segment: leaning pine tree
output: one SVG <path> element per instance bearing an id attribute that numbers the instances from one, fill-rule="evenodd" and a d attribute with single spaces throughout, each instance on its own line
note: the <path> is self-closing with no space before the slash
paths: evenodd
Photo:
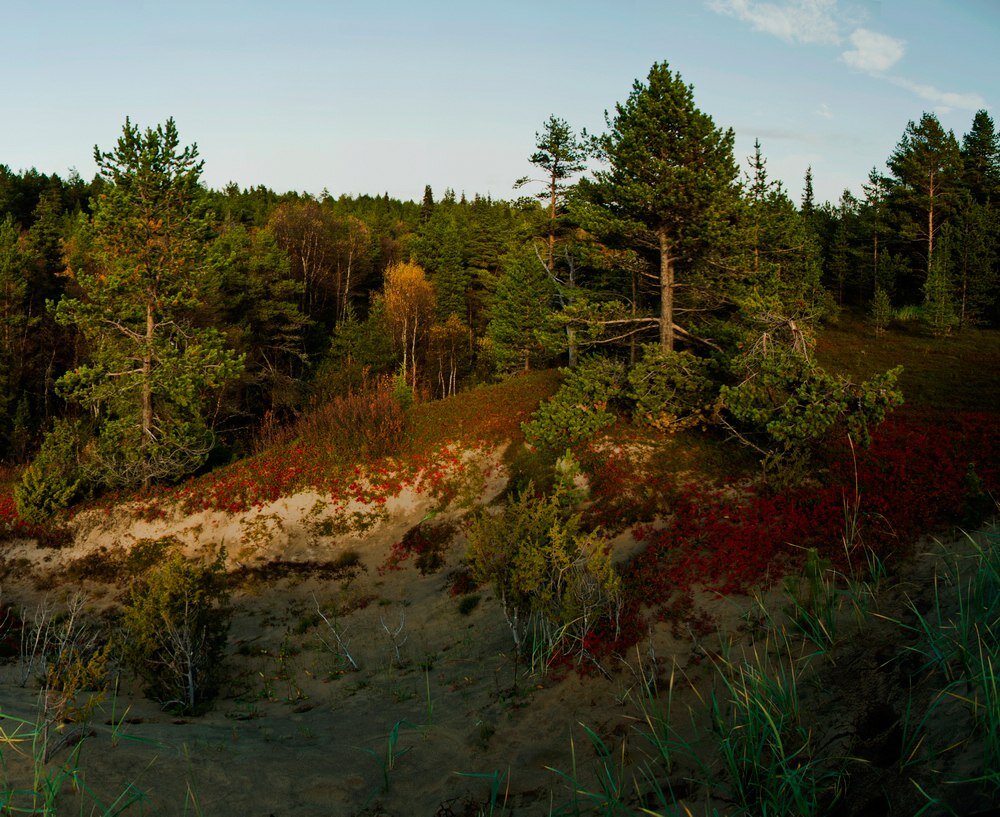
<path id="1" fill-rule="evenodd" d="M 83 405 L 96 421 L 96 477 L 106 485 L 147 485 L 152 481 L 178 478 L 203 464 L 213 444 L 207 400 L 242 370 L 242 359 L 226 348 L 222 337 L 215 329 L 198 327 L 192 318 L 202 302 L 206 224 L 200 209 L 202 164 L 195 145 L 181 148 L 175 123 L 169 118 L 165 124 L 142 131 L 127 119 L 115 149 L 107 153 L 95 148 L 95 160 L 108 187 L 97 201 L 92 218 L 89 257 L 69 268 L 78 296 L 60 301 L 55 316 L 61 324 L 75 327 L 87 343 L 88 361 L 60 378 L 56 388 L 67 400 Z"/>

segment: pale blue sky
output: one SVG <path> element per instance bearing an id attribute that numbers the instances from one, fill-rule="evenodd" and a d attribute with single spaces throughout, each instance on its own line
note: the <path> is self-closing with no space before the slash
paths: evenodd
<path id="1" fill-rule="evenodd" d="M 92 146 L 112 147 L 126 115 L 143 126 L 175 117 L 183 140 L 200 145 L 207 183 L 219 187 L 228 181 L 320 193 L 382 193 L 418 199 L 429 182 L 439 198 L 445 187 L 511 199 L 513 180 L 529 171 L 535 131 L 551 113 L 594 132 L 603 127 L 603 112 L 628 95 L 634 78 L 644 78 L 652 62 L 665 60 L 694 86 L 696 103 L 721 125 L 735 128 L 739 160 L 759 137 L 772 172 L 798 201 L 806 166 L 812 164 L 818 199 L 836 199 L 845 186 L 857 193 L 871 166 L 882 165 L 909 121 L 932 109 L 961 138 L 977 108 L 1000 106 L 1000 0 L 618 0 L 457 2 L 452 0 L 228 2 L 213 0 L 68 2 L 0 0 L 0 164 L 64 174 L 73 166 L 86 178 L 93 176 Z"/>

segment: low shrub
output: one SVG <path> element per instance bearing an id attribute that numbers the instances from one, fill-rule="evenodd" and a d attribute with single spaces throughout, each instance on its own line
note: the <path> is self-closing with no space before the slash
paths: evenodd
<path id="1" fill-rule="evenodd" d="M 174 553 L 157 569 L 133 585 L 130 596 L 123 609 L 124 647 L 125 659 L 139 678 L 144 681 L 148 695 L 162 704 L 182 712 L 193 712 L 203 709 L 216 692 L 221 678 L 222 659 L 230 622 L 229 598 L 223 564 L 223 553 L 212 564 L 204 565 L 186 560 L 181 553 Z"/>
<path id="2" fill-rule="evenodd" d="M 315 408 L 301 417 L 294 425 L 294 436 L 309 439 L 329 438 L 335 440 L 346 457 L 378 457 L 395 453 L 403 443 L 406 427 L 406 408 L 396 383 L 391 378 L 383 378 L 373 381 L 367 381 L 360 387 Z"/>
<path id="3" fill-rule="evenodd" d="M 529 488 L 495 514 L 485 508 L 471 523 L 468 533 L 468 563 L 476 582 L 491 585 L 503 609 L 516 649 L 531 647 L 533 653 L 540 652 L 551 658 L 558 654 L 583 654 L 590 649 L 595 628 L 606 622 L 617 623 L 621 602 L 622 582 L 612 563 L 609 547 L 598 533 L 583 533 L 580 515 L 571 513 L 559 492 L 547 497 L 538 495 Z"/>
<path id="4" fill-rule="evenodd" d="M 59 419 L 46 437 L 35 459 L 23 474 L 14 491 L 18 514 L 27 522 L 40 523 L 50 519 L 85 494 L 88 482 L 82 463 L 83 451 L 87 435 L 81 422 Z"/>
<path id="5" fill-rule="evenodd" d="M 604 357 L 592 357 L 580 363 L 577 368 L 565 371 L 565 380 L 556 394 L 540 406 L 523 428 L 528 445 L 546 451 L 560 453 L 575 445 L 589 440 L 600 430 L 613 424 L 616 418 L 615 405 L 622 403 L 625 395 L 626 373 L 624 363 Z"/>

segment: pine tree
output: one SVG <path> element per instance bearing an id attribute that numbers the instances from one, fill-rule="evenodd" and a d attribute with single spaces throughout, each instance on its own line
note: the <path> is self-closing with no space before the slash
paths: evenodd
<path id="1" fill-rule="evenodd" d="M 546 252 L 546 266 L 551 274 L 555 268 L 555 246 L 560 216 L 563 210 L 568 180 L 585 168 L 585 150 L 566 121 L 551 115 L 544 124 L 541 132 L 536 133 L 536 151 L 528 160 L 546 174 L 544 179 L 545 189 L 536 196 L 548 205 L 548 236 Z M 520 187 L 531 180 L 524 176 L 515 183 L 515 187 Z"/>
<path id="2" fill-rule="evenodd" d="M 194 470 L 203 463 L 214 441 L 209 426 L 208 397 L 238 374 L 243 362 L 227 349 L 218 331 L 196 327 L 191 315 L 203 302 L 203 252 L 204 222 L 199 211 L 201 163 L 195 146 L 181 148 L 173 119 L 165 124 L 142 131 L 127 120 L 114 151 L 102 152 L 95 147 L 95 159 L 109 187 L 96 204 L 92 226 L 92 264 L 78 265 L 70 270 L 81 297 L 62 299 L 55 314 L 61 323 L 74 326 L 88 342 L 90 361 L 63 376 L 57 386 L 65 397 L 86 407 L 99 420 L 98 441 L 104 481 L 110 484 L 147 484 L 156 479 L 174 478 Z"/>
<path id="3" fill-rule="evenodd" d="M 958 202 L 959 186 L 961 179 L 961 161 L 958 144 L 953 133 L 945 131 L 935 115 L 926 112 L 918 123 L 910 122 L 887 164 L 892 174 L 890 185 L 893 204 L 905 236 L 923 244 L 924 268 L 929 276 L 934 264 L 935 241 Z"/>
<path id="4" fill-rule="evenodd" d="M 660 347 L 666 351 L 674 348 L 676 334 L 674 301 L 678 275 L 690 271 L 700 253 L 718 243 L 726 228 L 726 215 L 735 192 L 734 185 L 738 172 L 733 156 L 733 131 L 716 128 L 712 118 L 695 107 L 692 88 L 664 63 L 653 64 L 646 83 L 636 81 L 626 102 L 615 105 L 615 116 L 606 115 L 608 131 L 596 140 L 600 156 L 610 168 L 596 172 L 591 183 L 581 183 L 581 191 L 610 223 L 604 226 L 655 252 L 658 261 Z"/>

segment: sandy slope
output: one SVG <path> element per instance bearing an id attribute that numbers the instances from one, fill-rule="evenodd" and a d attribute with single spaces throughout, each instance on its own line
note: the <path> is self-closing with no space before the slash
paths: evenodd
<path id="1" fill-rule="evenodd" d="M 142 697 L 140 689 L 125 686 L 95 714 L 76 761 L 88 786 L 108 800 L 130 784 L 145 793 L 144 813 L 235 815 L 475 815 L 489 812 L 491 786 L 495 783 L 511 815 L 544 815 L 574 799 L 573 787 L 553 769 L 576 773 L 585 785 L 596 785 L 596 760 L 582 725 L 592 727 L 616 752 L 624 740 L 634 772 L 646 748 L 636 729 L 646 682 L 655 675 L 663 689 L 672 670 L 677 673 L 675 708 L 680 724 L 689 724 L 707 690 L 722 638 L 744 644 L 760 622 L 752 600 L 696 594 L 696 613 L 709 617 L 716 631 L 701 636 L 685 625 L 655 624 L 634 653 L 607 660 L 604 673 L 540 678 L 515 664 L 506 625 L 488 590 L 466 615 L 448 591 L 450 572 L 460 563 L 466 545 L 460 532 L 451 540 L 442 568 L 423 576 L 409 560 L 397 570 L 384 570 L 393 544 L 423 519 L 459 520 L 469 506 L 440 507 L 440 501 L 411 487 L 375 506 L 339 505 L 307 491 L 240 515 L 206 512 L 149 522 L 133 519 L 128 508 L 89 512 L 74 520 L 74 545 L 54 552 L 23 541 L 8 547 L 4 598 L 28 609 L 43 598 L 56 606 L 67 593 L 82 588 L 99 608 L 114 604 L 124 587 L 90 580 L 71 569 L 82 559 L 127 551 L 138 541 L 173 536 L 191 556 L 210 557 L 224 544 L 230 569 L 244 576 L 237 593 L 227 663 L 229 682 L 214 708 L 204 716 L 176 719 Z M 867 752 L 867 765 L 852 783 L 858 794 L 839 814 L 884 813 L 885 776 L 915 810 L 922 804 L 898 761 L 898 728 L 892 725 L 904 703 L 902 674 L 914 669 L 897 660 L 906 650 L 889 618 L 870 621 L 858 637 L 846 638 L 836 661 L 821 661 L 803 679 L 804 708 L 815 716 L 821 738 L 845 753 Z M 0 664 L 0 711 L 30 720 L 38 697 L 33 680 L 19 687 L 17 663 Z M 498 450 L 470 462 L 464 478 L 479 505 L 496 497 L 506 482 Z M 930 586 L 927 561 L 911 567 L 911 583 L 887 592 L 884 611 L 902 609 L 917 589 Z M 30 771 L 28 743 L 0 745 L 9 773 L 25 782 Z M 342 611 L 335 623 L 358 669 L 349 667 L 315 610 Z M 360 567 L 349 575 L 321 569 L 347 552 L 356 552 Z M 975 767 L 975 748 L 947 759 L 951 770 Z M 80 799 L 66 786 L 60 813 L 81 814 Z M 626 533 L 614 541 L 621 555 L 634 551 L 637 543 Z M 764 606 L 781 610 L 780 592 L 772 590 Z M 287 571 L 288 563 L 309 564 L 303 572 Z M 8 736 L 17 728 L 9 718 L 3 726 Z M 56 765 L 70 756 L 65 748 L 54 759 Z"/>

